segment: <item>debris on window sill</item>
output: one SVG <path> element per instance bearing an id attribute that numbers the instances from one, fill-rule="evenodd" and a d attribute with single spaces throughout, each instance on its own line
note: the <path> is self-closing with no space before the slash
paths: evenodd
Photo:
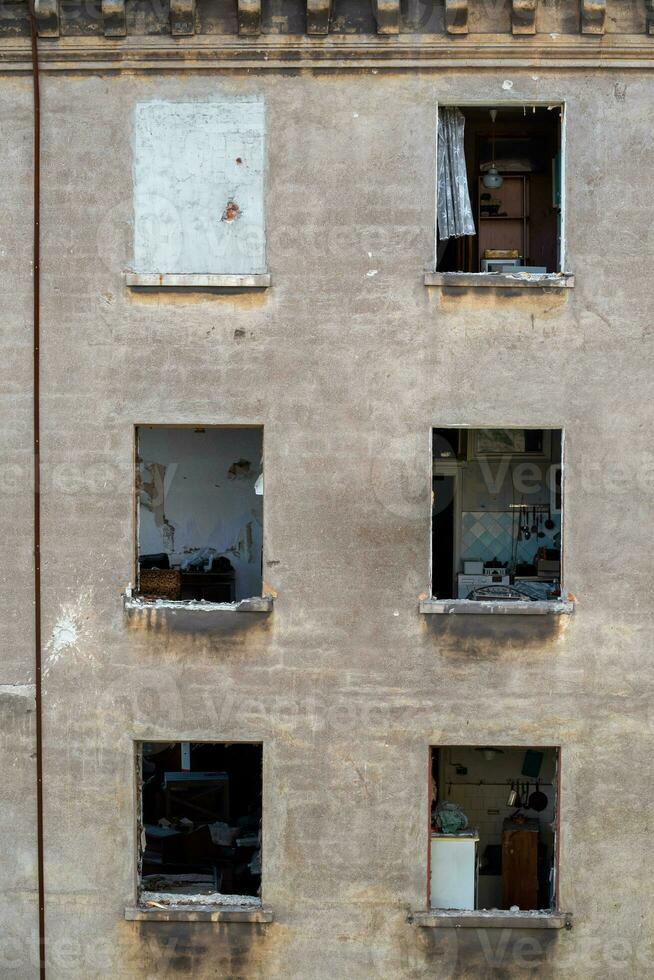
<path id="1" fill-rule="evenodd" d="M 273 914 L 271 908 L 264 908 L 259 898 L 246 895 L 226 895 L 219 893 L 195 895 L 143 891 L 137 905 L 126 907 L 124 914 L 127 921 L 193 921 L 265 923 L 273 921 Z"/>
<path id="2" fill-rule="evenodd" d="M 519 911 L 515 912 L 495 909 L 466 911 L 462 910 L 445 910 L 436 909 L 428 911 L 416 911 L 409 914 L 408 921 L 420 927 L 433 928 L 487 928 L 558 929 L 570 930 L 572 926 L 572 914 L 549 910 Z"/>
<path id="3" fill-rule="evenodd" d="M 272 280 L 270 273 L 247 274 L 166 274 L 125 272 L 125 284 L 130 287 L 153 288 L 198 288 L 202 289 L 217 288 L 254 288 L 263 289 L 271 286 Z"/>
<path id="4" fill-rule="evenodd" d="M 569 596 L 561 599 L 531 600 L 500 600 L 439 599 L 433 598 L 421 599 L 419 606 L 420 613 L 430 615 L 569 615 L 574 612 L 574 600 Z"/>
<path id="5" fill-rule="evenodd" d="M 531 273 L 527 271 L 505 272 L 483 272 L 477 273 L 428 271 L 424 275 L 424 286 L 475 288 L 481 287 L 500 288 L 573 288 L 575 284 L 574 274 L 568 272 L 550 273 Z"/>
<path id="6" fill-rule="evenodd" d="M 248 598 L 233 602 L 215 602 L 193 599 L 189 600 L 149 599 L 133 594 L 132 589 L 128 588 L 123 595 L 123 603 L 126 611 L 142 611 L 163 609 L 177 611 L 217 612 L 238 613 L 268 613 L 272 611 L 274 601 L 273 596 L 267 595 Z"/>

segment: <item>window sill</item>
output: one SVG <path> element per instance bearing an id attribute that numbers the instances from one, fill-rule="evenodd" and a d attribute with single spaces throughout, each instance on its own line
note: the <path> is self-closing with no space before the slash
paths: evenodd
<path id="1" fill-rule="evenodd" d="M 549 615 L 571 615 L 574 611 L 574 602 L 569 599 L 525 601 L 517 600 L 498 600 L 440 599 L 433 598 L 420 600 L 419 610 L 421 614 L 434 615 L 530 615 L 538 616 Z"/>
<path id="2" fill-rule="evenodd" d="M 478 273 L 445 272 L 431 271 L 424 274 L 424 286 L 476 288 L 482 287 L 499 288 L 573 288 L 575 284 L 574 274 L 568 272 L 554 273 L 530 273 L 526 272 L 504 273 L 490 272 Z"/>
<path id="3" fill-rule="evenodd" d="M 254 288 L 263 289 L 271 286 L 271 273 L 249 274 L 165 274 L 125 272 L 125 279 L 126 285 L 131 287 L 160 288 L 199 288 L 203 289 L 214 288 Z"/>
<path id="4" fill-rule="evenodd" d="M 162 609 L 185 612 L 212 613 L 220 612 L 231 613 L 272 613 L 274 600 L 272 596 L 253 597 L 230 603 L 218 603 L 201 600 L 184 600 L 148 599 L 133 595 L 128 591 L 123 597 L 125 611 L 144 611 Z"/>
<path id="5" fill-rule="evenodd" d="M 432 910 L 427 912 L 423 911 L 412 912 L 409 916 L 409 921 L 420 927 L 429 928 L 492 928 L 549 929 L 572 929 L 572 914 L 552 911 L 515 912 L 495 910 L 477 910 L 473 911 L 451 910 Z"/>
<path id="6" fill-rule="evenodd" d="M 162 906 L 157 907 L 144 905 L 129 906 L 124 909 L 124 918 L 128 921 L 172 922 L 176 921 L 205 922 L 268 923 L 273 921 L 273 913 L 271 909 L 258 906 L 199 905 L 172 904 L 166 907 Z"/>

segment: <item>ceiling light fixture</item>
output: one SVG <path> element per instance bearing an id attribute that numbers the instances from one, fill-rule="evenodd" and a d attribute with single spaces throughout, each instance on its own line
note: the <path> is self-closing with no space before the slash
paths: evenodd
<path id="1" fill-rule="evenodd" d="M 503 184 L 503 178 L 498 172 L 495 162 L 495 125 L 497 113 L 497 109 L 491 109 L 490 114 L 492 122 L 492 135 L 491 140 L 492 150 L 492 154 L 491 166 L 487 173 L 483 175 L 483 183 L 486 188 L 491 189 L 499 189 Z"/>

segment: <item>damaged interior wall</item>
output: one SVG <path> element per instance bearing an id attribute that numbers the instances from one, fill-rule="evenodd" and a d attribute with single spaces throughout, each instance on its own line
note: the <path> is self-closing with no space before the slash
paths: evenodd
<path id="1" fill-rule="evenodd" d="M 262 594 L 263 496 L 254 490 L 262 471 L 262 430 L 258 428 L 150 427 L 142 426 L 138 428 L 139 478 L 139 510 L 138 533 L 140 556 L 167 553 L 171 568 L 178 567 L 197 556 L 201 557 L 203 569 L 215 558 L 223 556 L 229 560 L 235 572 L 235 601 Z"/>

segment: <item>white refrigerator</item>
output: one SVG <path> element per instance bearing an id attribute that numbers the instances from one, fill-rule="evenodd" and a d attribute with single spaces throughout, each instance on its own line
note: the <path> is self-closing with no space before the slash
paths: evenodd
<path id="1" fill-rule="evenodd" d="M 476 909 L 478 862 L 478 846 L 479 838 L 475 836 L 460 836 L 436 834 L 431 837 L 430 870 L 430 904 L 432 908 L 447 909 L 472 910 Z"/>

